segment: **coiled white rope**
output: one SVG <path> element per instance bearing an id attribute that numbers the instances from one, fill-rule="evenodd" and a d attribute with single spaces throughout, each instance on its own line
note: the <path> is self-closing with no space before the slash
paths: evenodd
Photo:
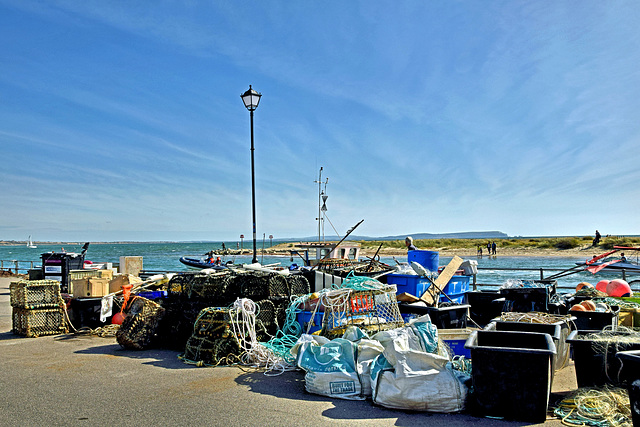
<path id="1" fill-rule="evenodd" d="M 234 303 L 230 312 L 232 331 L 243 351 L 240 360 L 245 365 L 265 369 L 265 375 L 278 375 L 295 367 L 277 355 L 270 349 L 263 345 L 257 340 L 257 336 L 255 328 L 256 322 L 256 315 L 259 308 L 252 300 L 245 298 L 238 298 Z"/>

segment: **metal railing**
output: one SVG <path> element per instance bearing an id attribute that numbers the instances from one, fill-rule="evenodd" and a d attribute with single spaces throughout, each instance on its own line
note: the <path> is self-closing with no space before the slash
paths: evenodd
<path id="1" fill-rule="evenodd" d="M 483 276 L 480 273 L 482 270 L 493 271 L 497 270 L 502 271 L 537 271 L 540 275 L 540 280 L 544 280 L 548 277 L 553 277 L 553 275 L 547 275 L 545 278 L 545 272 L 564 272 L 568 270 L 564 268 L 519 268 L 511 267 L 513 268 L 503 267 L 478 267 L 479 276 Z M 620 278 L 628 282 L 631 288 L 634 293 L 640 293 L 640 275 L 634 275 L 632 274 L 629 280 L 626 270 L 622 269 L 620 272 Z M 485 288 L 490 287 L 500 288 L 501 284 L 477 283 L 477 275 L 472 275 L 472 289 L 477 290 L 479 286 Z M 571 290 L 575 291 L 575 288 L 568 286 L 557 285 L 559 290 Z M 634 276 L 638 279 L 633 280 Z"/>
<path id="2" fill-rule="evenodd" d="M 34 269 L 34 264 L 38 261 L 32 261 L 10 260 L 0 260 L 0 271 L 7 271 L 11 272 L 15 274 L 20 274 L 21 271 L 27 273 L 29 270 Z"/>

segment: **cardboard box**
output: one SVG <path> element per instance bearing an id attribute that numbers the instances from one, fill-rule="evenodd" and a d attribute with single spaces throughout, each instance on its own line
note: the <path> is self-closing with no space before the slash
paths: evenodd
<path id="1" fill-rule="evenodd" d="M 107 280 L 112 280 L 114 276 L 113 271 L 112 269 L 100 269 L 102 270 L 97 270 L 99 273 L 99 277 L 109 279 Z"/>
<path id="2" fill-rule="evenodd" d="M 81 279 L 73 281 L 73 294 L 75 298 L 92 297 L 101 297 L 109 293 L 109 280 L 105 278 L 91 277 L 92 278 Z"/>
<path id="3" fill-rule="evenodd" d="M 138 283 L 142 281 L 139 277 L 128 274 L 119 274 L 115 276 L 109 282 L 109 293 L 112 293 L 120 291 L 122 286 L 125 285 Z"/>
<path id="4" fill-rule="evenodd" d="M 123 274 L 131 274 L 137 277 L 143 268 L 143 256 L 121 256 L 119 260 L 119 272 Z"/>

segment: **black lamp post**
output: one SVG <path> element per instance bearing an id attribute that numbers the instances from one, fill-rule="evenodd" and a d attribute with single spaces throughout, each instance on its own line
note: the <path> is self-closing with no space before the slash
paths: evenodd
<path id="1" fill-rule="evenodd" d="M 258 261 L 257 257 L 256 236 L 256 214 L 255 191 L 254 155 L 254 143 L 253 120 L 254 111 L 258 106 L 260 99 L 262 95 L 254 90 L 253 90 L 250 84 L 249 90 L 242 94 L 241 97 L 245 106 L 250 111 L 251 135 L 251 168 L 252 190 L 252 202 L 253 224 L 253 256 L 252 263 L 257 263 Z"/>

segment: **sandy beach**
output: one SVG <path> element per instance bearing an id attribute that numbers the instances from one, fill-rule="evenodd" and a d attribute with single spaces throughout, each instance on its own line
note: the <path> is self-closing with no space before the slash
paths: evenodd
<path id="1" fill-rule="evenodd" d="M 590 258 L 594 255 L 598 255 L 607 251 L 605 249 L 588 246 L 563 250 L 552 248 L 546 249 L 522 247 L 498 247 L 496 251 L 496 256 L 541 257 L 563 257 Z M 431 247 L 417 247 L 419 249 L 439 252 L 440 256 L 450 257 L 456 255 L 464 258 L 477 257 L 477 252 L 475 248 L 453 248 Z M 291 243 L 283 243 L 264 250 L 264 254 L 288 254 L 293 246 Z M 408 250 L 396 248 L 386 248 L 383 246 L 378 253 L 381 256 L 406 256 Z M 360 253 L 361 257 L 372 257 L 376 252 L 377 248 L 368 248 L 362 247 Z M 485 248 L 483 248 L 483 256 L 488 256 Z M 257 252 L 262 253 L 262 249 Z"/>

